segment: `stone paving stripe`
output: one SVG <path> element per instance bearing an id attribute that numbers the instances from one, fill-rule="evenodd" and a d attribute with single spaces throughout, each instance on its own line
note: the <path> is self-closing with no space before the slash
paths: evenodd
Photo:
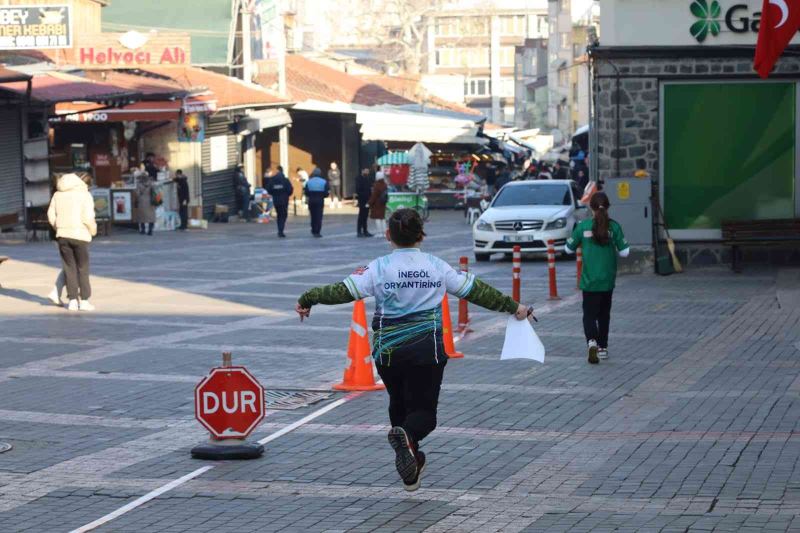
<path id="1" fill-rule="evenodd" d="M 98 519 L 72 531 L 71 533 L 84 533 L 95 529 L 134 509 L 135 509 L 161 495 L 201 475 L 215 467 L 212 465 L 207 465 L 168 483 L 152 491 L 116 510 Z"/>

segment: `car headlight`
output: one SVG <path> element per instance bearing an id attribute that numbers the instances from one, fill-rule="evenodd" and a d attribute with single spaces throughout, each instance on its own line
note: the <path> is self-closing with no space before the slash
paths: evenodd
<path id="1" fill-rule="evenodd" d="M 476 226 L 476 229 L 480 231 L 493 231 L 493 228 L 491 224 L 482 219 L 478 219 Z"/>
<path id="2" fill-rule="evenodd" d="M 547 224 L 545 229 L 548 230 L 556 229 L 560 229 L 565 227 L 567 223 L 567 219 L 563 217 L 552 221 Z"/>

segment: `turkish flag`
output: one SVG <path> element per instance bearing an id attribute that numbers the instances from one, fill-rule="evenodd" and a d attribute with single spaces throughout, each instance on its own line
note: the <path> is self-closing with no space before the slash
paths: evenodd
<path id="1" fill-rule="evenodd" d="M 800 0 L 763 0 L 762 13 L 754 61 L 754 68 L 762 78 L 767 78 L 777 60 L 800 28 Z"/>

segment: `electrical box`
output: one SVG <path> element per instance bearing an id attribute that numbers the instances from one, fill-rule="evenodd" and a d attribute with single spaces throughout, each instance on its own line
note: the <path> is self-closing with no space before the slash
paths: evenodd
<path id="1" fill-rule="evenodd" d="M 608 195 L 611 206 L 609 215 L 621 225 L 627 241 L 633 246 L 652 246 L 652 225 L 653 221 L 651 200 L 652 186 L 650 178 L 608 178 L 605 183 L 603 191 Z"/>

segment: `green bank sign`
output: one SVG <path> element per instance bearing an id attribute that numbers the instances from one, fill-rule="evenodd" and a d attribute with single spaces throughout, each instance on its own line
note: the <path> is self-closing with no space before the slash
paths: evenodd
<path id="1" fill-rule="evenodd" d="M 691 14 L 697 19 L 690 27 L 690 34 L 700 43 L 705 42 L 708 37 L 717 37 L 721 31 L 728 31 L 734 33 L 758 33 L 761 15 L 761 11 L 751 11 L 747 4 L 736 4 L 729 7 L 723 13 L 723 8 L 718 0 L 693 0 L 690 5 Z"/>

